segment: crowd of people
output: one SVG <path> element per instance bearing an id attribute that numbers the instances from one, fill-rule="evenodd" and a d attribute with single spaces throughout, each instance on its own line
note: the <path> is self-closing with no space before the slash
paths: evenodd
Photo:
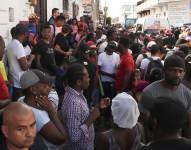
<path id="1" fill-rule="evenodd" d="M 115 150 L 191 150 L 191 93 L 191 30 L 186 26 L 164 30 L 157 33 L 134 33 L 127 29 L 120 30 L 114 26 L 99 26 L 94 29 L 92 18 L 81 17 L 79 21 L 75 18 L 71 19 L 66 15 L 60 14 L 59 9 L 53 8 L 50 20 L 46 23 L 37 26 L 39 17 L 34 16 L 30 16 L 28 25 L 19 24 L 11 29 L 12 39 L 6 47 L 2 37 L 0 37 L 0 122 L 1 129 L 0 132 L 0 149 L 7 150 Z"/>

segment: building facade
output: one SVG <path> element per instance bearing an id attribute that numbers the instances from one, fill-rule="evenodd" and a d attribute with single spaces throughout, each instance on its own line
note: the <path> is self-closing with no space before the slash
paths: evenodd
<path id="1" fill-rule="evenodd" d="M 93 0 L 92 7 L 93 11 L 92 9 L 92 19 L 94 22 L 94 27 L 97 27 L 99 25 L 99 21 L 100 9 L 100 1 L 98 0 Z"/>
<path id="2" fill-rule="evenodd" d="M 133 19 L 135 20 L 137 17 L 136 10 L 135 12 L 136 6 L 135 4 L 123 4 L 122 7 L 123 13 L 122 11 L 121 17 L 122 15 L 124 19 L 122 19 L 123 21 L 123 23 L 126 27 L 128 24 L 128 20 Z M 132 23 L 133 26 L 134 22 L 134 20 Z"/>
<path id="3" fill-rule="evenodd" d="M 7 1 L 3 1 L 0 6 L 0 35 L 3 36 L 4 39 L 6 43 L 11 40 L 10 29 L 14 26 L 19 22 L 28 20 L 28 15 L 35 11 L 34 10 L 33 6 L 32 8 L 28 0 L 5 0 Z M 0 0 L 1 1 L 3 0 Z"/>
<path id="4" fill-rule="evenodd" d="M 11 37 L 10 32 L 11 28 L 20 22 L 27 22 L 30 14 L 35 13 L 40 17 L 40 23 L 45 22 L 50 18 L 51 14 L 52 8 L 59 8 L 60 12 L 66 13 L 68 14 L 70 18 L 75 17 L 79 19 L 79 17 L 83 15 L 84 8 L 82 5 L 82 1 L 80 0 L 5 0 L 7 1 L 0 0 L 1 3 L 0 8 L 0 35 L 3 36 L 4 40 L 5 40 L 6 44 L 11 40 Z"/>
<path id="5" fill-rule="evenodd" d="M 138 0 L 136 8 L 136 11 L 138 15 L 138 18 L 149 17 L 163 18 L 167 18 L 169 20 L 170 24 L 171 25 L 176 26 L 180 26 L 184 24 L 185 23 L 189 23 L 191 19 L 191 0 Z"/>

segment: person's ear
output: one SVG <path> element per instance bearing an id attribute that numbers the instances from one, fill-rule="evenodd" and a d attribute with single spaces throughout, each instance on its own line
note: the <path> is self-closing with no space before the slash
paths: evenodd
<path id="1" fill-rule="evenodd" d="M 4 125 L 2 125 L 1 130 L 3 134 L 7 139 L 8 137 L 8 127 Z"/>
<path id="2" fill-rule="evenodd" d="M 77 80 L 76 84 L 78 85 L 76 86 L 81 86 L 82 85 L 82 81 L 81 80 Z"/>

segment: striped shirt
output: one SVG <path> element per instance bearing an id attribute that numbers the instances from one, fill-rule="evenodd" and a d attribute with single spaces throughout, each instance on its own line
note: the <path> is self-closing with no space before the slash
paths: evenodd
<path id="1" fill-rule="evenodd" d="M 69 87 L 66 87 L 66 89 L 64 99 L 62 105 L 61 112 L 64 123 L 65 128 L 68 134 L 69 138 L 66 144 L 65 145 L 64 150 L 93 150 L 94 148 L 94 130 L 93 123 L 88 129 L 88 127 L 85 123 L 90 113 L 90 111 L 88 107 L 86 99 L 83 94 L 83 92 L 80 93 L 73 89 Z"/>

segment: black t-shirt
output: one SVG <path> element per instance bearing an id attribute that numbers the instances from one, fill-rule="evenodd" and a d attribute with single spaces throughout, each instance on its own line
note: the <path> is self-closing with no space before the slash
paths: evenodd
<path id="1" fill-rule="evenodd" d="M 1 130 L 0 131 L 0 150 L 8 150 L 6 143 L 5 138 Z M 1 112 L 0 114 L 0 129 L 2 127 L 3 121 L 3 116 Z"/>
<path id="2" fill-rule="evenodd" d="M 163 140 L 157 141 L 152 143 L 148 146 L 147 146 L 141 150 L 191 150 L 191 140 L 183 138 L 179 139 L 177 139 Z"/>
<path id="3" fill-rule="evenodd" d="M 68 51 L 70 47 L 69 46 L 68 40 L 66 38 L 62 33 L 60 33 L 55 37 L 55 41 L 54 45 L 56 45 L 56 44 L 60 46 L 63 51 L 67 52 Z"/>
<path id="4" fill-rule="evenodd" d="M 46 43 L 42 40 L 40 41 L 35 45 L 33 50 L 33 54 L 38 55 L 40 55 L 41 56 L 40 61 L 42 68 L 51 72 L 55 69 L 56 65 L 55 60 L 54 51 L 51 45 L 52 44 L 48 44 Z"/>
<path id="5" fill-rule="evenodd" d="M 66 38 L 69 44 L 70 48 L 73 48 L 74 50 L 76 42 L 74 36 L 75 35 L 69 34 L 66 36 Z"/>
<path id="6" fill-rule="evenodd" d="M 60 33 L 56 36 L 54 45 L 59 45 L 61 49 L 65 52 L 68 52 L 70 47 L 69 46 L 68 40 L 66 38 L 62 33 Z M 64 58 L 66 58 L 66 56 L 58 52 L 55 52 L 55 57 L 56 63 L 59 67 L 61 65 Z"/>
<path id="7" fill-rule="evenodd" d="M 5 138 L 2 136 L 1 135 L 0 148 L 0 149 L 4 150 L 8 150 L 8 148 L 6 144 Z"/>

